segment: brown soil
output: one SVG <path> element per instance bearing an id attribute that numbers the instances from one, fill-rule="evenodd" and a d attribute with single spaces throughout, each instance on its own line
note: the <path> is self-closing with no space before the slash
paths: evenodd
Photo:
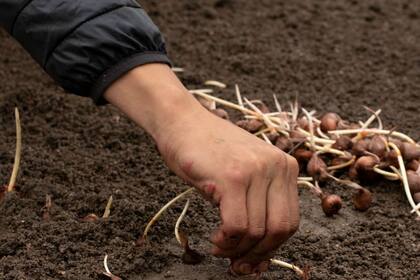
<path id="1" fill-rule="evenodd" d="M 203 263 L 196 266 L 182 265 L 180 258 L 181 252 L 172 234 L 174 222 L 183 205 L 175 205 L 150 232 L 150 244 L 141 248 L 133 246 L 146 222 L 165 202 L 187 187 L 165 167 L 150 138 L 141 130 L 111 107 L 94 107 L 89 100 L 64 94 L 14 41 L 1 30 L 0 35 L 0 181 L 6 184 L 12 167 L 15 137 L 13 107 L 17 105 L 21 109 L 24 136 L 22 165 L 18 180 L 19 193 L 8 197 L 0 205 L 0 279 L 105 279 L 101 274 L 103 256 L 108 253 L 111 271 L 125 279 L 233 279 L 227 272 L 228 262 L 207 255 Z M 271 104 L 272 93 L 277 93 L 283 102 L 290 101 L 298 92 L 302 105 L 322 111 L 335 111 L 352 120 L 367 118 L 362 105 L 383 109 L 385 123 L 420 139 L 418 120 L 420 109 L 420 5 L 418 1 L 353 0 L 349 1 L 268 0 L 254 1 L 236 0 L 166 1 L 150 0 L 143 3 L 166 36 L 170 55 L 176 65 L 188 69 L 181 77 L 188 87 L 199 87 L 205 79 L 217 79 L 228 83 L 230 88 L 218 94 L 233 100 L 233 84 L 238 83 L 246 96 L 262 99 Z M 375 205 L 364 214 L 353 210 L 350 202 L 351 190 L 329 185 L 327 190 L 341 194 L 347 203 L 339 216 L 327 219 L 321 212 L 318 200 L 305 191 L 301 192 L 302 220 L 299 232 L 278 251 L 277 257 L 303 266 L 310 265 L 313 279 L 418 279 L 420 272 L 419 224 L 409 212 L 409 207 L 399 185 L 386 182 L 368 186 L 375 196 Z M 196 195 L 183 226 L 191 235 L 194 247 L 204 252 L 208 247 L 207 236 L 218 223 L 217 212 Z M 101 214 L 110 194 L 115 196 L 110 220 L 90 223 L 79 220 L 88 213 Z M 298 279 L 292 272 L 273 267 L 263 279 Z M 53 203 L 50 221 L 42 221 L 42 208 L 47 194 L 51 195 Z"/>

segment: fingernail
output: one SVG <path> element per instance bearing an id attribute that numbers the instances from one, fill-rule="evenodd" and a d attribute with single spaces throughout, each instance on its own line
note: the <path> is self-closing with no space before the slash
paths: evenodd
<path id="1" fill-rule="evenodd" d="M 252 269 L 251 265 L 247 263 L 244 263 L 240 265 L 239 269 L 242 274 L 250 274 L 252 273 Z"/>

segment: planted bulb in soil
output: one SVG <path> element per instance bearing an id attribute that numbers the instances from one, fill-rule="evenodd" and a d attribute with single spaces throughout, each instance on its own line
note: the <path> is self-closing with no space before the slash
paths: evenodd
<path id="1" fill-rule="evenodd" d="M 365 211 L 370 208 L 371 205 L 373 200 L 373 196 L 371 192 L 368 190 L 364 188 L 359 188 L 361 189 L 357 189 L 352 198 L 353 204 L 355 208 L 356 209 L 360 211 Z"/>
<path id="2" fill-rule="evenodd" d="M 333 194 L 328 194 L 326 193 L 321 195 L 321 205 L 324 212 L 326 216 L 330 217 L 338 213 L 339 211 L 342 207 L 342 201 L 340 197 L 340 196 Z"/>
<path id="3" fill-rule="evenodd" d="M 80 220 L 83 220 L 81 221 L 88 222 L 93 222 L 98 220 L 100 218 L 95 214 L 89 214 Z"/>
<path id="4" fill-rule="evenodd" d="M 184 252 L 181 258 L 183 262 L 183 263 L 187 264 L 194 265 L 198 264 L 202 262 L 204 258 L 204 256 L 196 251 L 190 248 L 189 244 L 188 237 L 184 232 L 180 231 L 179 230 L 179 234 L 181 245 L 184 250 Z"/>

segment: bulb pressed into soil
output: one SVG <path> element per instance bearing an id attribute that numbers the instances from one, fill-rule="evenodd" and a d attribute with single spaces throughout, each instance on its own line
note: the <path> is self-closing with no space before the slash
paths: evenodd
<path id="1" fill-rule="evenodd" d="M 89 214 L 80 220 L 83 220 L 81 221 L 88 222 L 93 222 L 99 220 L 99 217 L 95 214 Z"/>
<path id="2" fill-rule="evenodd" d="M 339 195 L 323 193 L 321 196 L 321 205 L 324 212 L 326 216 L 330 217 L 338 213 L 339 211 L 342 207 L 342 201 Z"/>
<path id="3" fill-rule="evenodd" d="M 184 252 L 181 259 L 182 259 L 183 263 L 188 264 L 194 265 L 198 264 L 202 262 L 204 258 L 204 256 L 196 251 L 190 248 L 189 244 L 188 237 L 184 232 L 180 231 L 179 230 L 179 235 L 181 243 L 182 248 L 183 246 Z"/>
<path id="4" fill-rule="evenodd" d="M 365 188 L 360 188 L 353 194 L 352 201 L 355 208 L 356 209 L 360 211 L 365 211 L 370 208 L 371 205 L 373 200 L 373 197 L 371 192 Z"/>
<path id="5" fill-rule="evenodd" d="M 321 118 L 321 122 L 320 127 L 323 132 L 326 132 L 336 130 L 341 119 L 338 114 L 334 113 L 327 113 Z"/>

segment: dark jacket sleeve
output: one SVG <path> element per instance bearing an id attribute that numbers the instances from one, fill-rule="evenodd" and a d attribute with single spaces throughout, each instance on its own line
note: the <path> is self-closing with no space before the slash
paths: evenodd
<path id="1" fill-rule="evenodd" d="M 128 71 L 138 66 L 149 63 L 164 63 L 171 65 L 166 55 L 165 44 L 160 32 L 145 12 L 135 0 L 0 0 L 0 23 L 31 55 L 66 91 L 83 96 L 90 96 L 96 103 L 103 104 L 102 94 L 111 83 Z"/>

